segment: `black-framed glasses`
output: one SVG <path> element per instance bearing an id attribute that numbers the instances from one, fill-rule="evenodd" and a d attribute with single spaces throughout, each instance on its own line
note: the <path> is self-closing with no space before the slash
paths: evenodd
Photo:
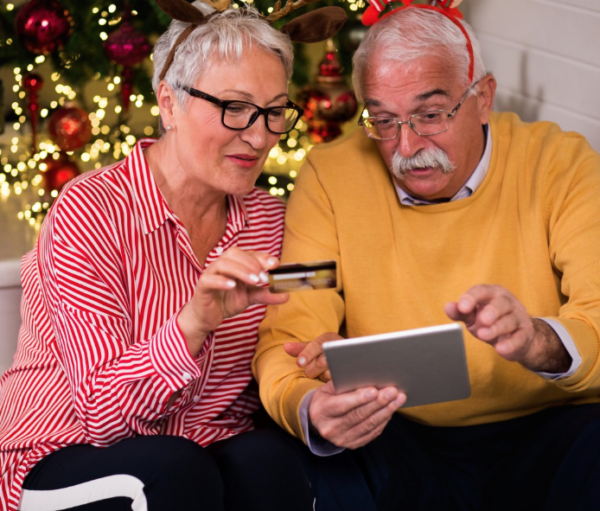
<path id="1" fill-rule="evenodd" d="M 178 86 L 183 90 L 193 97 L 200 98 L 210 102 L 222 108 L 222 124 L 227 128 L 240 131 L 248 128 L 253 125 L 260 115 L 264 116 L 267 129 L 271 132 L 279 135 L 288 133 L 295 127 L 297 122 L 304 112 L 302 108 L 288 100 L 285 106 L 277 106 L 264 108 L 249 102 L 234 100 L 221 100 L 208 94 L 194 88 L 186 86 Z"/>
<path id="2" fill-rule="evenodd" d="M 418 136 L 433 136 L 444 132 L 449 129 L 450 121 L 455 115 L 468 96 L 471 90 L 478 84 L 480 79 L 469 87 L 453 110 L 450 112 L 443 110 L 433 110 L 411 115 L 406 121 L 402 121 L 394 117 L 382 117 L 365 115 L 368 111 L 366 105 L 358 122 L 365 130 L 367 135 L 371 138 L 378 140 L 390 140 L 396 138 L 400 132 L 402 124 L 407 124 Z"/>

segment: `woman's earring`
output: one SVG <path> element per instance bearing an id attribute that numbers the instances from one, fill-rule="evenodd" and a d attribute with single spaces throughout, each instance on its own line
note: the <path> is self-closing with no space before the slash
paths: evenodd
<path id="1" fill-rule="evenodd" d="M 165 128 L 169 131 L 172 130 L 172 126 L 170 125 L 169 125 Z"/>

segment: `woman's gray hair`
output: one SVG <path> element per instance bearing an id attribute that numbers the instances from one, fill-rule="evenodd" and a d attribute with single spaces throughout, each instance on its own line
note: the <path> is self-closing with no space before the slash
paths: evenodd
<path id="1" fill-rule="evenodd" d="M 220 60 L 234 62 L 242 58 L 243 52 L 255 45 L 261 49 L 280 58 L 284 67 L 288 81 L 292 75 L 293 55 L 293 47 L 288 36 L 275 29 L 262 19 L 257 10 L 249 6 L 239 9 L 229 9 L 210 17 L 206 23 L 197 27 L 176 50 L 175 57 L 164 79 L 174 90 L 180 104 L 185 109 L 190 98 L 186 93 L 178 88 L 179 85 L 192 86 L 200 76 L 210 59 L 216 57 Z M 157 93 L 161 74 L 171 48 L 181 34 L 190 24 L 173 20 L 169 28 L 156 42 L 153 53 L 154 73 L 152 83 L 155 94 Z M 195 1 L 193 5 L 207 15 L 215 12 L 214 8 L 203 1 Z"/>
<path id="2" fill-rule="evenodd" d="M 458 26 L 445 16 L 429 9 L 409 8 L 393 14 L 378 22 L 370 28 L 353 57 L 353 73 L 352 77 L 355 91 L 359 100 L 364 101 L 363 90 L 363 78 L 369 63 L 378 52 L 382 54 L 384 62 L 405 64 L 427 56 L 440 55 L 440 49 L 445 50 L 444 58 L 449 58 L 458 75 L 464 76 L 465 86 L 471 86 L 468 80 L 469 56 L 465 36 Z M 474 67 L 473 82 L 482 78 L 486 73 L 480 51 L 480 46 L 471 27 L 465 21 L 459 20 L 469 35 L 473 47 Z"/>

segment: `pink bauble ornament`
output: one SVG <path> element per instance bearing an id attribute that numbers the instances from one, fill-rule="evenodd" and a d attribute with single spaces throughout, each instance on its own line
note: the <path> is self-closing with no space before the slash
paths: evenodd
<path id="1" fill-rule="evenodd" d="M 20 8 L 15 19 L 15 31 L 18 37 L 28 50 L 33 53 L 46 55 L 62 48 L 72 32 L 72 21 L 69 11 L 57 0 L 31 0 Z"/>
<path id="2" fill-rule="evenodd" d="M 109 35 L 107 39 L 103 44 L 104 52 L 110 60 L 125 67 L 137 65 L 143 61 L 150 53 L 151 46 L 145 35 L 135 30 L 130 21 L 131 17 L 129 9 L 124 14 L 120 27 Z"/>
<path id="3" fill-rule="evenodd" d="M 81 147 L 87 143 L 91 137 L 91 123 L 87 113 L 81 108 L 72 106 L 60 108 L 53 113 L 48 122 L 48 127 L 50 136 L 54 143 L 59 146 L 62 151 L 72 151 Z"/>
<path id="4" fill-rule="evenodd" d="M 131 67 L 140 63 L 150 54 L 151 46 L 145 35 L 135 30 L 131 23 L 131 11 L 129 7 L 126 7 L 120 27 L 109 35 L 107 40 L 103 43 L 104 52 L 111 61 L 124 66 L 121 89 L 122 102 L 125 113 L 129 111 L 130 97 L 133 92 L 133 75 Z"/>

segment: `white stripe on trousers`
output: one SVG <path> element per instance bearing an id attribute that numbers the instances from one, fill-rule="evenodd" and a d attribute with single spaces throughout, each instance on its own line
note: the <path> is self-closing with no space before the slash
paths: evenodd
<path id="1" fill-rule="evenodd" d="M 132 498 L 131 511 L 147 511 L 148 507 L 144 491 L 144 485 L 142 481 L 131 475 L 121 474 L 101 478 L 65 488 L 52 490 L 23 490 L 19 507 L 19 511 L 57 511 L 117 497 Z"/>

